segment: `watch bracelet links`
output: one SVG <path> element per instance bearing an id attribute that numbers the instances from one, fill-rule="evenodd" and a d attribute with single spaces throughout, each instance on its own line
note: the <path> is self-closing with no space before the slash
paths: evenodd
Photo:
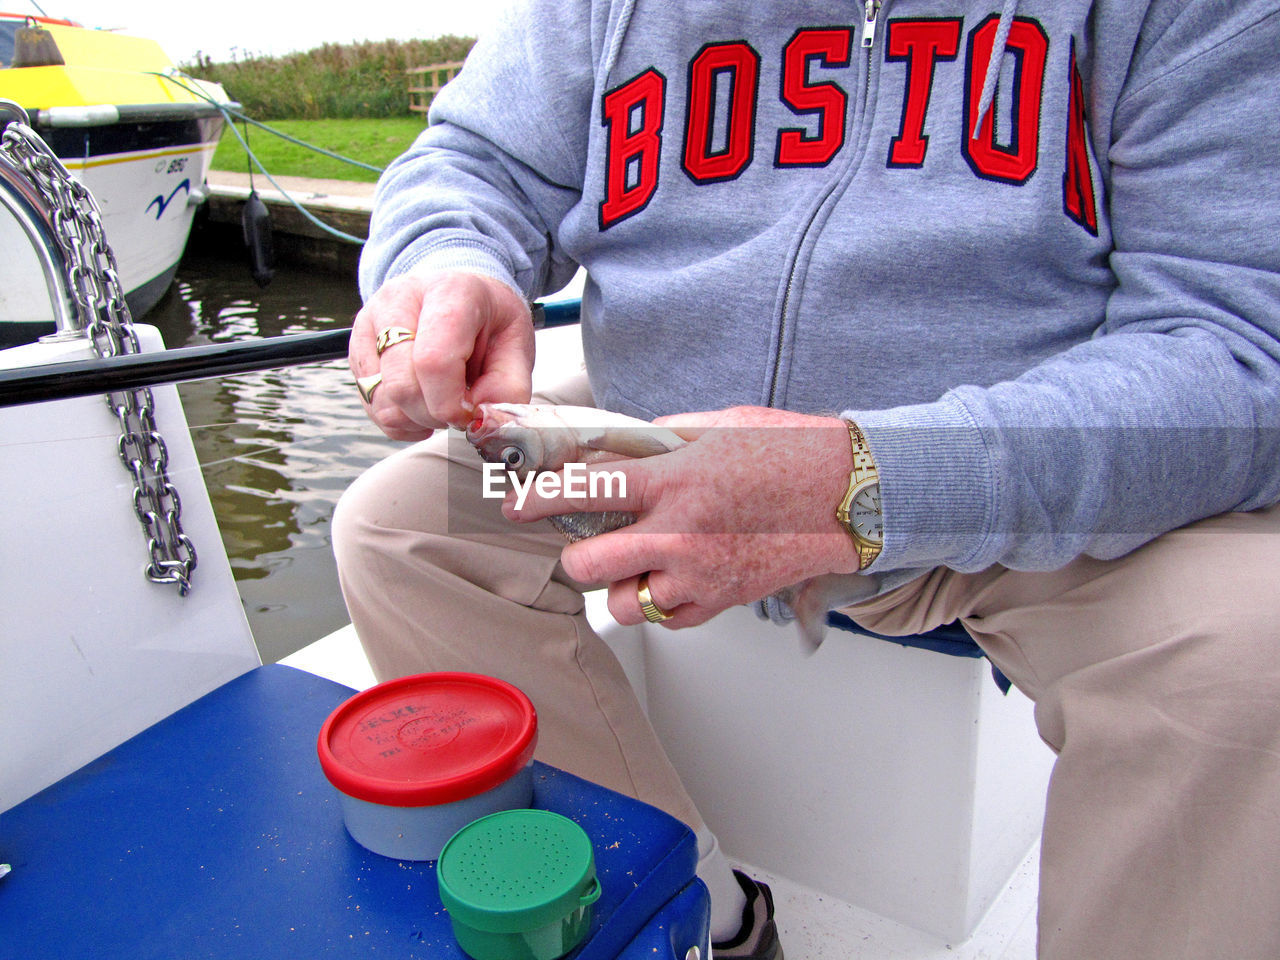
<path id="1" fill-rule="evenodd" d="M 852 506 L 852 494 L 857 485 L 868 478 L 878 476 L 878 472 L 868 444 L 858 425 L 850 420 L 843 420 L 849 432 L 852 451 L 853 465 L 850 474 L 849 484 L 843 499 L 836 509 L 836 518 L 851 538 L 859 556 L 859 571 L 865 570 L 880 554 L 882 547 L 866 543 L 854 534 L 850 510 Z"/>

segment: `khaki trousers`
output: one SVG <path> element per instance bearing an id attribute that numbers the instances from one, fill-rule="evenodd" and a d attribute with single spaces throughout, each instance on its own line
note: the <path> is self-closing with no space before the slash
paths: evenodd
<path id="1" fill-rule="evenodd" d="M 1041 858 L 1039 953 L 1042 960 L 1276 960 L 1280 954 L 1280 512 L 1274 508 L 1249 514 L 1227 514 L 1174 531 L 1116 561 L 1078 560 L 1058 571 L 1034 574 L 997 567 L 972 575 L 942 569 L 846 612 L 875 632 L 907 636 L 959 619 L 997 666 L 1034 701 L 1037 729 L 1058 756 L 1049 791 Z M 547 524 L 514 527 L 500 516 L 497 500 L 481 499 L 478 460 L 468 455 L 451 464 L 443 437 L 399 451 L 356 481 L 335 513 L 334 538 L 343 590 L 356 629 L 379 679 L 428 670 L 469 670 L 498 676 L 520 686 L 538 706 L 539 759 L 665 809 L 706 836 L 707 832 L 611 651 L 589 628 L 583 612 L 582 585 L 569 580 L 557 562 L 563 539 Z M 549 396 L 554 402 L 590 402 L 581 380 Z"/>

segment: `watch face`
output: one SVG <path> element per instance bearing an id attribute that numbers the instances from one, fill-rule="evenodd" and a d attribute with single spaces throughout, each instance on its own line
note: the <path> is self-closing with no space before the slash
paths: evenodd
<path id="1" fill-rule="evenodd" d="M 855 534 L 871 544 L 879 545 L 883 543 L 883 530 L 879 483 L 868 485 L 856 493 L 849 507 L 850 524 Z"/>

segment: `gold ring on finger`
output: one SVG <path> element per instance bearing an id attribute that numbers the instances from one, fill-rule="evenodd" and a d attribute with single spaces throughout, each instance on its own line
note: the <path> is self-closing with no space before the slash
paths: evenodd
<path id="1" fill-rule="evenodd" d="M 383 379 L 381 373 L 376 373 L 372 375 L 356 379 L 356 386 L 364 402 L 371 405 L 374 392 Z"/>
<path id="2" fill-rule="evenodd" d="M 380 331 L 377 335 L 375 343 L 376 351 L 379 356 L 388 348 L 402 342 L 415 339 L 415 333 L 407 328 L 396 326 L 391 326 Z"/>
<path id="3" fill-rule="evenodd" d="M 659 623 L 671 619 L 674 615 L 664 610 L 655 603 L 650 592 L 648 581 L 650 573 L 646 572 L 639 579 L 637 587 L 637 594 L 641 610 L 646 620 L 652 623 Z"/>

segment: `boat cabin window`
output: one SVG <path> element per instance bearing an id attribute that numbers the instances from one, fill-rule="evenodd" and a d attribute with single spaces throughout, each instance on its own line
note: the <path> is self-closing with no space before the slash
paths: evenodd
<path id="1" fill-rule="evenodd" d="M 0 21 L 0 67 L 7 68 L 11 65 L 14 51 L 16 30 L 23 24 L 19 21 Z"/>

